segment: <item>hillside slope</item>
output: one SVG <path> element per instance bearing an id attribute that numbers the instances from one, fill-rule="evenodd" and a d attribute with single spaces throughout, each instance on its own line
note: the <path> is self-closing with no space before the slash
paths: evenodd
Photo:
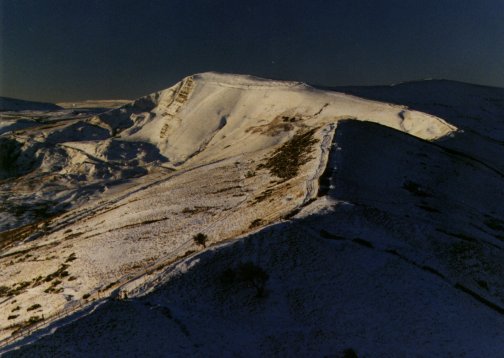
<path id="1" fill-rule="evenodd" d="M 4 286 L 0 303 L 2 335 L 23 339 L 25 328 L 35 323 L 58 327 L 59 312 L 71 317 L 108 297 L 129 297 L 129 301 L 105 303 L 93 314 L 14 354 L 55 352 L 88 355 L 140 352 L 139 342 L 147 339 L 152 357 L 164 350 L 179 355 L 190 353 L 215 355 L 224 347 L 232 354 L 337 354 L 350 347 L 369 356 L 435 355 L 435 348 L 467 355 L 498 352 L 504 305 L 502 273 L 503 187 L 500 159 L 494 159 L 487 135 L 475 135 L 437 116 L 394 105 L 316 89 L 300 83 L 268 81 L 247 76 L 208 73 L 191 76 L 172 87 L 100 115 L 58 121 L 0 137 L 14 149 L 3 163 L 13 163 L 0 185 L 9 202 L 31 204 L 39 200 L 64 207 L 59 214 L 40 221 L 28 214 L 3 221 L 16 228 L 1 233 L 0 279 Z M 223 271 L 249 259 L 261 265 L 269 274 L 267 297 L 257 300 L 245 286 L 226 288 L 218 283 Z M 197 255 L 202 248 L 191 240 L 198 232 L 208 234 L 210 250 Z M 120 334 L 109 328 L 119 322 L 128 328 Z M 160 335 L 175 336 L 180 346 L 160 339 Z M 471 336 L 466 332 L 474 321 L 479 322 Z M 492 125 L 500 131 L 504 124 L 494 120 Z M 483 132 L 475 120 L 471 130 Z M 484 351 L 477 340 L 486 342 Z M 457 317 L 452 324 L 445 317 Z M 145 336 L 155 328 L 156 335 Z"/>
<path id="2" fill-rule="evenodd" d="M 124 287 L 130 299 L 109 302 L 90 315 L 21 350 L 7 355 L 14 357 L 37 355 L 107 356 L 113 353 L 123 356 L 237 355 L 242 356 L 341 356 L 346 349 L 353 349 L 361 357 L 448 356 L 497 357 L 502 351 L 504 321 L 503 242 L 498 233 L 485 225 L 489 217 L 502 217 L 502 195 L 491 198 L 502 186 L 502 178 L 484 168 L 475 168 L 472 164 L 438 147 L 376 124 L 347 121 L 339 124 L 320 196 L 288 221 L 273 225 L 231 243 L 218 246 L 158 272 L 138 290 Z M 269 274 L 265 297 L 256 298 L 254 288 L 238 283 L 225 284 L 226 271 L 248 261 L 256 263 Z M 475 183 L 485 183 L 476 196 L 471 189 Z M 459 181 L 453 187 L 449 182 L 452 178 Z"/>
<path id="3" fill-rule="evenodd" d="M 464 132 L 464 136 L 455 136 L 442 145 L 448 148 L 469 155 L 476 159 L 480 160 L 504 173 L 504 128 L 502 119 L 504 115 L 504 89 L 443 80 L 425 80 L 427 81 L 408 82 L 390 86 L 335 87 L 333 90 L 375 100 L 405 105 L 412 109 L 427 113 L 443 118 Z"/>
<path id="4" fill-rule="evenodd" d="M 0 97 L 0 111 L 25 111 L 29 110 L 36 111 L 49 111 L 61 109 L 61 107 L 51 103 L 37 102 L 11 98 L 7 97 Z"/>
<path id="5" fill-rule="evenodd" d="M 11 193 L 2 197 L 4 211 L 0 209 L 0 230 L 12 229 L 80 205 L 116 183 L 145 175 L 150 172 L 164 172 L 272 149 L 302 130 L 322 127 L 346 118 L 374 121 L 426 139 L 436 139 L 453 132 L 455 128 L 439 118 L 409 110 L 405 107 L 365 100 L 337 93 L 317 90 L 301 83 L 271 81 L 245 76 L 206 73 L 188 77 L 171 88 L 146 96 L 120 108 L 95 116 L 59 118 L 38 123 L 35 127 L 3 133 L 0 138 L 0 145 L 8 147 L 10 151 L 3 151 L 0 160 L 0 179 L 9 179 L 2 187 L 2 191 Z M 34 212 L 33 207 L 42 209 Z"/>

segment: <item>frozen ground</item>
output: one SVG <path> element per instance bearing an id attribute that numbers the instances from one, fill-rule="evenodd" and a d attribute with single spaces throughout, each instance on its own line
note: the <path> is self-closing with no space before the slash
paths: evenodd
<path id="1" fill-rule="evenodd" d="M 79 356 L 142 355 L 269 355 L 337 356 L 350 347 L 365 357 L 444 356 L 489 357 L 501 353 L 504 304 L 503 269 L 504 227 L 502 203 L 503 183 L 501 147 L 503 124 L 499 117 L 479 112 L 479 120 L 456 121 L 431 110 L 429 114 L 409 109 L 400 99 L 394 105 L 316 89 L 300 83 L 269 81 L 246 76 L 207 73 L 189 77 L 172 87 L 103 114 L 79 113 L 53 115 L 30 128 L 6 130 L 0 138 L 11 153 L 1 158 L 3 202 L 29 207 L 19 216 L 10 208 L 4 208 L 1 234 L 0 281 L 8 292 L 0 300 L 2 336 L 6 337 L 36 315 L 57 328 L 51 317 L 70 305 L 109 297 L 130 297 L 125 301 L 110 301 L 93 313 L 18 351 L 11 355 Z M 268 272 L 267 296 L 257 299 L 249 287 L 223 286 L 219 281 L 223 271 L 251 259 Z M 479 105 L 489 95 L 499 112 L 502 91 L 468 86 L 462 93 L 471 92 Z M 191 239 L 199 231 L 208 235 L 211 248 L 203 252 Z M 50 201 L 42 219 L 33 214 L 34 204 Z M 429 93 L 443 93 L 445 84 L 432 83 Z M 456 91 L 449 92 L 446 103 L 452 107 Z M 437 94 L 436 104 L 443 103 L 442 94 Z M 31 120 L 17 117 L 13 123 Z"/>

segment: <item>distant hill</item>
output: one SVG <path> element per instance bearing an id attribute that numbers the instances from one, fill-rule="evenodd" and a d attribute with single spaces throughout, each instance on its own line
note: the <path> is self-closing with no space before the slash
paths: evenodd
<path id="1" fill-rule="evenodd" d="M 61 107 L 51 103 L 37 102 L 11 98 L 7 97 L 0 97 L 0 111 L 16 111 L 31 110 L 44 111 L 57 110 L 61 109 Z"/>
<path id="2" fill-rule="evenodd" d="M 63 108 L 70 108 L 68 109 L 77 108 L 114 108 L 122 106 L 127 104 L 131 102 L 131 100 L 86 100 L 84 101 L 66 102 L 58 103 L 57 105 Z"/>

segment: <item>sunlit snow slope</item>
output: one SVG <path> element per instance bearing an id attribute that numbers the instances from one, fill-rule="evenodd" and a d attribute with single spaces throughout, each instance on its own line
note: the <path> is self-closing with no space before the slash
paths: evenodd
<path id="1" fill-rule="evenodd" d="M 206 73 L 187 77 L 174 86 L 105 113 L 44 120 L 29 129 L 5 131 L 0 138 L 3 147 L 1 194 L 6 198 L 2 215 L 0 278 L 4 292 L 0 301 L 2 336 L 24 338 L 24 328 L 36 324 L 60 326 L 53 316 L 65 310 L 76 317 L 81 309 L 112 295 L 130 300 L 102 305 L 97 312 L 26 348 L 26 354 L 56 351 L 84 355 L 117 352 L 121 355 L 135 355 L 146 349 L 155 357 L 161 353 L 215 355 L 227 349 L 229 354 L 270 355 L 337 355 L 349 347 L 370 356 L 435 355 L 437 349 L 464 354 L 498 352 L 502 335 L 504 300 L 502 276 L 503 180 L 499 160 L 486 160 L 500 151 L 498 135 L 490 140 L 480 126 L 486 118 L 466 124 L 410 109 L 397 100 L 395 105 L 313 88 L 302 83 L 272 81 L 246 76 Z M 225 288 L 218 282 L 223 271 L 251 259 L 269 273 L 267 296 L 259 300 L 245 288 Z M 207 234 L 211 249 L 202 254 L 191 237 L 200 232 Z M 502 123 L 490 117 L 496 131 L 504 128 Z M 109 329 L 112 322 L 122 322 L 119 331 Z M 47 205 L 34 214 L 30 205 Z M 16 215 L 13 208 L 28 206 Z"/>

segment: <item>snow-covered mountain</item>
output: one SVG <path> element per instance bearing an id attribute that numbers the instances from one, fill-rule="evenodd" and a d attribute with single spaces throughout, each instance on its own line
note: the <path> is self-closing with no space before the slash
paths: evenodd
<path id="1" fill-rule="evenodd" d="M 352 350 L 366 357 L 443 356 L 500 356 L 504 333 L 504 246 L 503 171 L 504 91 L 450 82 L 429 81 L 384 88 L 341 88 L 339 92 L 317 89 L 301 83 L 264 80 L 248 76 L 205 73 L 187 77 L 174 86 L 102 114 L 51 115 L 22 130 L 13 123 L 0 135 L 0 193 L 2 197 L 0 275 L 0 336 L 16 338 L 2 343 L 7 356 L 39 355 L 118 356 L 238 355 L 247 356 L 350 356 Z M 267 272 L 265 295 L 257 298 L 253 288 L 231 274 L 250 261 Z M 192 239 L 197 233 L 208 235 L 207 250 Z M 25 334 L 30 327 L 38 329 L 31 335 Z"/>

